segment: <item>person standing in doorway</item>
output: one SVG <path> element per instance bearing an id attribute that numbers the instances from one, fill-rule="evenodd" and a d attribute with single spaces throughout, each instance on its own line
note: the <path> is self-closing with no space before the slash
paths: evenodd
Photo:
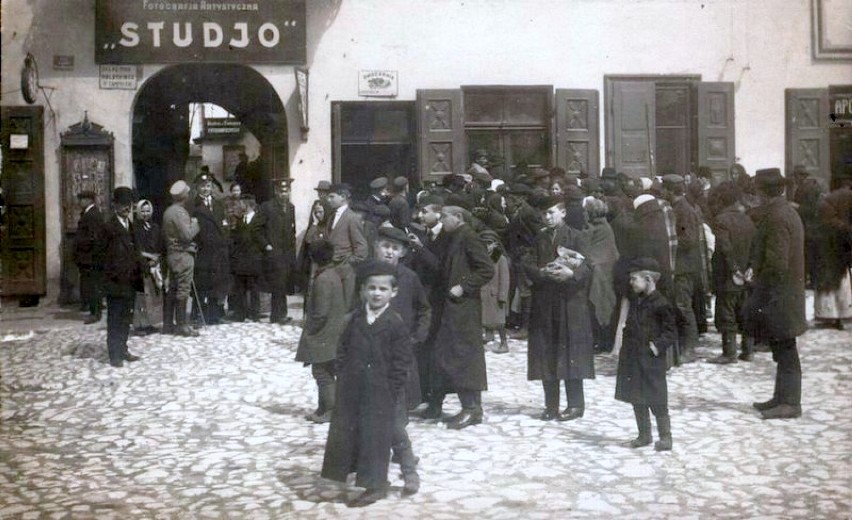
<path id="1" fill-rule="evenodd" d="M 343 287 L 343 297 L 346 304 L 346 308 L 350 308 L 355 294 L 355 265 L 368 258 L 369 248 L 364 232 L 362 219 L 349 207 L 351 196 L 351 188 L 346 184 L 332 184 L 327 200 L 331 213 L 327 218 L 328 229 L 326 235 L 334 247 L 335 251 L 333 261 L 334 268 L 341 280 Z"/>
<path id="2" fill-rule="evenodd" d="M 96 203 L 96 193 L 87 190 L 76 194 L 82 208 L 75 239 L 74 260 L 79 272 L 81 302 L 90 314 L 83 323 L 90 324 L 99 322 L 102 316 L 102 300 L 101 291 L 103 252 L 101 239 L 104 226 L 104 219 Z"/>
<path id="3" fill-rule="evenodd" d="M 270 323 L 286 324 L 290 321 L 287 306 L 287 295 L 292 293 L 296 253 L 295 210 L 290 198 L 292 178 L 274 181 L 274 198 L 263 203 L 257 216 L 257 225 L 261 230 L 261 237 L 263 256 L 262 265 L 265 284 L 271 293 L 271 302 Z"/>

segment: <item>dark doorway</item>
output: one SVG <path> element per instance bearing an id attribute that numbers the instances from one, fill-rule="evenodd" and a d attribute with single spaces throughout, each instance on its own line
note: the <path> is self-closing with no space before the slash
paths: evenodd
<path id="1" fill-rule="evenodd" d="M 262 188 L 259 198 L 263 200 L 271 196 L 271 179 L 289 177 L 288 137 L 285 112 L 282 102 L 267 79 L 250 67 L 230 64 L 185 64 L 166 68 L 150 79 L 140 89 L 133 109 L 132 150 L 135 185 L 139 195 L 152 201 L 158 218 L 169 204 L 168 187 L 177 180 L 184 179 L 189 152 L 190 135 L 189 108 L 190 103 L 213 103 L 222 107 L 237 117 L 243 125 L 255 135 L 261 144 L 260 161 L 260 173 Z"/>
<path id="2" fill-rule="evenodd" d="M 355 200 L 369 197 L 369 182 L 377 177 L 384 176 L 392 179 L 398 176 L 408 177 L 412 193 L 419 189 L 420 181 L 417 175 L 417 164 L 414 114 L 415 106 L 413 102 L 341 102 L 333 104 L 333 115 L 334 119 L 333 136 L 335 155 L 335 178 L 352 186 Z"/>

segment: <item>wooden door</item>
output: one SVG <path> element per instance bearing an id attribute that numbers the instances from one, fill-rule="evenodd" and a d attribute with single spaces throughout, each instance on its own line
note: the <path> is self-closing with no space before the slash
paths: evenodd
<path id="1" fill-rule="evenodd" d="M 796 165 L 802 164 L 811 175 L 820 179 L 828 187 L 830 179 L 829 120 L 830 111 L 828 89 L 786 89 L 785 94 L 785 138 L 785 175 L 790 175 Z"/>
<path id="2" fill-rule="evenodd" d="M 4 106 L 2 110 L 2 128 L 0 135 L 4 147 L 2 184 L 6 207 L 0 240 L 2 279 L 2 295 L 39 296 L 46 294 L 45 211 L 44 178 L 43 106 L 16 107 Z"/>
<path id="3" fill-rule="evenodd" d="M 418 151 L 421 181 L 440 181 L 443 176 L 453 173 L 460 174 L 465 171 L 465 140 L 463 120 L 462 90 L 417 90 L 418 131 L 419 141 Z"/>
<path id="4" fill-rule="evenodd" d="M 651 81 L 610 81 L 607 86 L 610 91 L 607 98 L 611 101 L 607 115 L 607 165 L 612 166 L 619 172 L 635 177 L 654 175 L 656 170 L 654 162 L 654 150 L 656 145 L 655 130 L 655 83 Z"/>
<path id="5" fill-rule="evenodd" d="M 714 184 L 729 179 L 729 171 L 735 160 L 735 125 L 734 82 L 703 82 L 698 84 L 698 165 L 709 167 L 711 171 Z"/>
<path id="6" fill-rule="evenodd" d="M 557 89 L 555 103 L 556 115 L 555 120 L 556 165 L 573 174 L 585 172 L 591 177 L 598 177 L 600 173 L 599 156 L 599 91 L 593 90 Z"/>

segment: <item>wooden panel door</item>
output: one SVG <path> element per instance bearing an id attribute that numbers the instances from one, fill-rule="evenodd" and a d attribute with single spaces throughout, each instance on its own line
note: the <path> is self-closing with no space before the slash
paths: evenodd
<path id="1" fill-rule="evenodd" d="M 460 174 L 465 171 L 465 141 L 463 119 L 462 90 L 418 90 L 417 96 L 418 129 L 419 143 L 418 150 L 421 180 L 440 181 L 443 176 L 453 173 Z"/>
<path id="2" fill-rule="evenodd" d="M 735 161 L 735 125 L 734 82 L 703 82 L 698 84 L 698 165 L 710 168 L 714 185 L 729 178 L 729 168 Z"/>
<path id="3" fill-rule="evenodd" d="M 593 90 L 556 89 L 555 105 L 556 115 L 555 119 L 556 165 L 570 173 L 577 174 L 585 172 L 592 177 L 598 177 L 600 173 L 599 156 L 599 91 Z"/>
<path id="4" fill-rule="evenodd" d="M 0 136 L 4 150 L 2 184 L 6 207 L 0 241 L 2 273 L 2 295 L 37 296 L 46 294 L 45 215 L 43 129 L 43 106 L 14 107 L 4 106 L 2 110 L 2 128 Z"/>
<path id="5" fill-rule="evenodd" d="M 785 138 L 785 175 L 790 175 L 796 165 L 802 164 L 811 175 L 820 179 L 828 186 L 830 179 L 829 128 L 828 124 L 830 111 L 828 89 L 786 89 L 785 94 L 785 123 L 786 129 Z"/>
<path id="6" fill-rule="evenodd" d="M 611 90 L 608 120 L 607 164 L 613 166 L 617 171 L 634 177 L 655 175 L 654 151 L 656 145 L 655 128 L 655 83 L 651 81 L 612 81 L 609 85 Z"/>

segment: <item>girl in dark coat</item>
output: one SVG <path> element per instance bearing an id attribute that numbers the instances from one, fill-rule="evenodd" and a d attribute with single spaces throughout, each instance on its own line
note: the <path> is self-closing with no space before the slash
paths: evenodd
<path id="1" fill-rule="evenodd" d="M 660 266 L 654 259 L 643 257 L 634 261 L 629 268 L 631 288 L 634 294 L 628 313 L 623 334 L 623 345 L 619 355 L 615 399 L 632 404 L 639 432 L 639 436 L 629 444 L 634 448 L 650 445 L 652 438 L 649 408 L 655 416 L 660 437 L 655 446 L 656 451 L 672 450 L 672 442 L 667 400 L 666 372 L 667 368 L 665 351 L 674 345 L 676 337 L 675 318 L 670 304 L 656 288 L 656 282 L 660 277 Z"/>

